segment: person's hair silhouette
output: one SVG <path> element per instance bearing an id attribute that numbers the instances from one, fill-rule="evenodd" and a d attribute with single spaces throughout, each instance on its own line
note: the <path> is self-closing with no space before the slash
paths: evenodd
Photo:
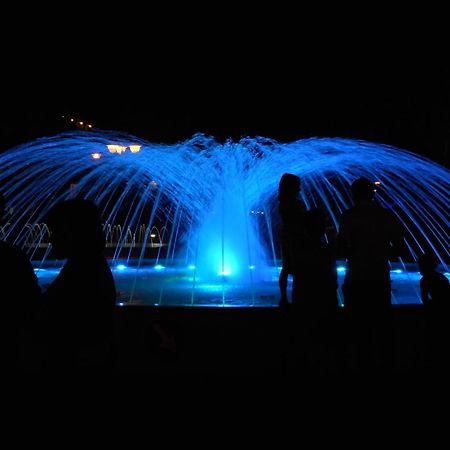
<path id="1" fill-rule="evenodd" d="M 28 370 L 28 368 L 19 363 L 23 351 L 27 352 L 25 339 L 25 335 L 30 335 L 35 316 L 40 308 L 40 288 L 31 263 L 26 255 L 20 248 L 7 242 L 0 240 L 0 283 L 2 291 L 2 312 L 0 322 L 1 337 L 0 341 L 3 363 L 6 373 L 11 370 L 20 369 Z M 6 201 L 0 192 L 0 225 L 2 224 L 6 214 Z"/>
<path id="2" fill-rule="evenodd" d="M 60 273 L 44 294 L 44 299 L 48 309 L 50 334 L 50 367 L 57 369 L 102 368 L 110 364 L 113 348 L 113 325 L 116 294 L 114 282 L 111 271 L 103 254 L 105 243 L 100 213 L 96 205 L 89 201 L 80 199 L 73 199 L 58 204 L 48 213 L 47 222 L 51 232 L 51 241 L 56 257 L 67 259 Z"/>
<path id="3" fill-rule="evenodd" d="M 364 177 L 361 177 L 354 181 L 351 186 L 351 190 L 354 203 L 357 205 L 366 203 L 370 203 L 374 198 L 375 194 L 375 185 L 371 181 Z"/>
<path id="4" fill-rule="evenodd" d="M 299 269 L 300 261 L 300 255 L 305 236 L 304 223 L 305 208 L 299 197 L 301 186 L 301 181 L 299 177 L 293 174 L 286 173 L 281 176 L 278 190 L 279 212 L 282 225 L 282 229 L 280 235 L 281 246 L 282 266 L 279 277 L 280 299 L 280 306 L 284 306 L 288 304 L 287 288 L 288 276 L 293 275 L 294 281 L 292 295 L 293 303 L 298 298 L 295 280 Z"/>
<path id="5" fill-rule="evenodd" d="M 47 216 L 46 221 L 51 231 L 51 241 L 53 250 L 58 258 L 71 258 L 80 256 L 82 257 L 88 254 L 100 254 L 104 250 L 105 242 L 100 213 L 96 205 L 86 200 L 80 199 L 72 199 L 58 204 L 50 210 Z"/>

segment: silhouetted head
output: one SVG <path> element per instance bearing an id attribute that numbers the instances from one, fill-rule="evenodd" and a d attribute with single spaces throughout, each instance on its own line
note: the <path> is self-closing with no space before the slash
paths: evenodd
<path id="1" fill-rule="evenodd" d="M 429 253 L 425 253 L 425 254 L 420 255 L 418 261 L 419 269 L 421 274 L 424 275 L 431 272 L 435 270 L 439 262 L 437 258 L 434 254 Z"/>
<path id="2" fill-rule="evenodd" d="M 298 196 L 301 189 L 301 181 L 299 177 L 293 174 L 286 173 L 282 175 L 279 183 L 278 196 L 278 200 L 281 201 L 296 199 Z"/>
<path id="3" fill-rule="evenodd" d="M 4 218 L 6 214 L 6 202 L 4 197 L 2 193 L 0 191 L 0 224 L 2 223 Z"/>
<path id="4" fill-rule="evenodd" d="M 353 198 L 355 204 L 368 203 L 372 201 L 374 197 L 375 193 L 375 184 L 366 178 L 362 177 L 354 181 L 351 186 L 351 190 Z"/>
<path id="5" fill-rule="evenodd" d="M 320 239 L 324 235 L 326 226 L 326 220 L 324 212 L 318 208 L 314 208 L 306 212 L 305 225 L 307 233 L 311 238 L 316 239 Z"/>
<path id="6" fill-rule="evenodd" d="M 59 203 L 49 211 L 45 220 L 48 225 L 51 232 L 51 242 L 57 258 L 68 258 L 80 256 L 86 256 L 101 253 L 105 245 L 105 238 L 102 228 L 100 211 L 95 204 L 87 200 L 79 199 L 74 199 Z"/>

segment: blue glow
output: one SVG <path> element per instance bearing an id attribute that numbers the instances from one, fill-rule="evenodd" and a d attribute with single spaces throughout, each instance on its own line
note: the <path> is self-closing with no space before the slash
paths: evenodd
<path id="1" fill-rule="evenodd" d="M 400 273 L 404 272 L 400 269 L 394 269 L 396 270 L 392 270 L 391 272 L 396 273 Z"/>
<path id="2" fill-rule="evenodd" d="M 193 270 L 195 270 L 196 266 L 195 268 L 195 265 L 190 265 L 189 264 L 188 269 Z"/>
<path id="3" fill-rule="evenodd" d="M 341 273 L 346 272 L 346 268 L 341 266 L 340 266 L 336 268 L 337 272 Z"/>
<path id="4" fill-rule="evenodd" d="M 123 264 L 120 264 L 116 266 L 116 269 L 121 270 L 121 271 L 127 269 L 127 266 Z"/>
<path id="5" fill-rule="evenodd" d="M 287 172 L 298 174 L 302 179 L 302 197 L 308 207 L 317 206 L 327 211 L 336 230 L 341 212 L 351 205 L 349 186 L 356 177 L 363 176 L 380 182 L 376 196 L 381 205 L 391 208 L 405 227 L 410 262 L 425 250 L 431 249 L 439 258 L 444 270 L 448 275 L 450 173 L 448 169 L 413 153 L 385 145 L 339 138 L 313 138 L 284 143 L 260 137 L 220 143 L 199 133 L 187 141 L 169 145 L 154 144 L 127 134 L 94 130 L 90 132 L 71 132 L 30 142 L 0 154 L 0 183 L 8 200 L 8 209 L 12 211 L 7 224 L 0 228 L 0 237 L 25 247 L 38 268 L 47 253 L 37 251 L 48 243 L 48 230 L 42 222 L 48 210 L 57 201 L 78 196 L 94 200 L 103 211 L 109 249 L 112 253 L 112 267 L 119 261 L 128 261 L 123 271 L 127 268 L 130 255 L 137 260 L 148 257 L 160 262 L 153 267 L 168 274 L 177 260 L 185 270 L 188 261 L 195 262 L 195 281 L 185 288 L 195 290 L 200 282 L 218 283 L 224 300 L 227 294 L 225 287 L 233 282 L 240 283 L 254 299 L 257 287 L 273 280 L 280 258 L 277 236 L 276 192 L 281 174 Z M 135 273 L 150 278 L 154 272 L 148 267 Z M 163 302 L 167 286 L 153 296 Z M 156 254 L 147 255 L 156 243 L 161 246 Z M 102 153 L 101 159 L 93 161 L 92 153 Z M 119 146 L 113 154 L 108 150 L 107 145 Z M 130 146 L 140 146 L 139 153 L 133 153 Z M 47 278 L 42 271 L 37 271 L 39 278 Z M 345 272 L 345 267 L 338 267 L 339 272 Z M 393 277 L 402 273 L 393 271 Z M 193 290 L 192 303 L 196 302 Z M 117 152 L 122 147 L 128 151 Z"/>
<path id="6" fill-rule="evenodd" d="M 226 266 L 224 270 L 220 265 L 219 268 L 218 275 L 223 276 L 227 276 L 231 275 L 231 270 L 227 267 Z"/>

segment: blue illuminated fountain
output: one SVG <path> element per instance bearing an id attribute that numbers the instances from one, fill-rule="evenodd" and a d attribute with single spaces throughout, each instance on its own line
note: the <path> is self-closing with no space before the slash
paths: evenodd
<path id="1" fill-rule="evenodd" d="M 51 259 L 47 228 L 43 221 L 46 212 L 58 201 L 78 196 L 93 200 L 102 208 L 111 260 L 123 303 L 137 301 L 154 304 L 213 305 L 270 305 L 278 302 L 277 282 L 279 261 L 277 234 L 278 221 L 276 193 L 280 176 L 287 171 L 302 177 L 303 199 L 308 207 L 318 206 L 326 209 L 336 229 L 341 212 L 350 205 L 349 186 L 356 177 L 365 176 L 378 182 L 378 201 L 393 211 L 405 226 L 409 257 L 393 270 L 394 287 L 396 274 L 403 274 L 413 287 L 407 299 L 398 297 L 397 302 L 417 302 L 417 269 L 407 270 L 423 250 L 432 250 L 439 256 L 444 271 L 448 272 L 449 254 L 449 170 L 411 152 L 384 145 L 338 138 L 313 138 L 284 144 L 265 138 L 247 138 L 237 142 L 220 143 L 199 133 L 187 141 L 172 145 L 154 144 L 124 133 L 95 131 L 66 133 L 24 144 L 0 155 L 0 185 L 9 202 L 10 216 L 0 235 L 26 248 L 43 283 L 50 280 L 62 264 Z"/>

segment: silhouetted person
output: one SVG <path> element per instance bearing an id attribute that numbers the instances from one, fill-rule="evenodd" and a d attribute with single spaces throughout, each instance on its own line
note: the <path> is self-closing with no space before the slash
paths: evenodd
<path id="1" fill-rule="evenodd" d="M 282 225 L 280 240 L 281 240 L 282 268 L 279 277 L 280 297 L 280 306 L 284 306 L 288 304 L 287 286 L 289 274 L 293 276 L 294 280 L 292 295 L 292 301 L 295 302 L 298 300 L 297 286 L 295 280 L 301 261 L 301 254 L 305 239 L 305 208 L 303 202 L 299 199 L 299 195 L 301 188 L 301 181 L 299 177 L 293 174 L 286 173 L 280 178 L 278 193 L 279 209 Z"/>
<path id="2" fill-rule="evenodd" d="M 440 309 L 446 308 L 450 306 L 450 287 L 449 280 L 441 273 L 437 272 L 438 260 L 434 255 L 428 254 L 424 254 L 419 257 L 418 263 L 420 272 L 422 276 L 420 282 L 421 298 L 424 305 L 428 305 Z"/>
<path id="3" fill-rule="evenodd" d="M 25 369 L 26 362 L 20 360 L 23 346 L 27 345 L 25 336 L 30 333 L 33 321 L 40 305 L 40 290 L 37 279 L 32 266 L 26 255 L 16 246 L 0 240 L 0 266 L 1 302 L 1 345 L 2 349 L 0 357 L 5 371 L 13 371 L 17 369 Z M 0 226 L 6 215 L 6 206 L 4 198 L 0 192 Z"/>
<path id="4" fill-rule="evenodd" d="M 335 249 L 324 240 L 326 220 L 324 212 L 316 207 L 308 211 L 305 218 L 305 227 L 307 238 L 304 249 L 304 263 L 299 270 L 298 283 L 300 314 L 299 326 L 303 328 L 303 339 L 307 348 L 307 363 L 311 370 L 331 372 L 336 369 L 334 357 L 336 353 L 335 342 L 337 337 L 335 324 L 338 307 L 337 290 L 338 286 L 337 277 Z"/>
<path id="5" fill-rule="evenodd" d="M 450 308 L 450 284 L 448 279 L 441 273 L 437 272 L 438 260 L 433 254 L 422 254 L 418 260 L 420 272 L 422 276 L 420 283 L 421 297 L 425 308 L 426 328 L 426 349 L 428 362 L 432 364 L 433 368 L 440 371 L 448 366 L 447 357 L 449 340 L 448 324 Z"/>
<path id="6" fill-rule="evenodd" d="M 105 239 L 102 229 L 100 214 L 97 206 L 87 200 L 73 199 L 58 204 L 48 214 L 47 221 L 51 234 L 52 247 L 57 258 L 67 260 L 59 274 L 43 295 L 48 314 L 49 332 L 50 367 L 56 370 L 101 369 L 111 367 L 114 350 L 114 314 L 116 298 L 115 286 L 111 271 L 103 254 Z"/>
<path id="7" fill-rule="evenodd" d="M 367 368 L 369 363 L 376 362 L 377 358 L 372 352 L 381 352 L 381 364 L 385 363 L 393 342 L 387 342 L 390 338 L 388 317 L 391 300 L 391 288 L 389 258 L 393 256 L 401 256 L 403 249 L 403 238 L 402 229 L 391 211 L 381 207 L 374 199 L 375 185 L 366 178 L 358 178 L 351 186 L 354 206 L 343 213 L 340 220 L 338 239 L 338 250 L 340 255 L 346 258 L 347 262 L 346 273 L 343 286 L 344 301 L 346 312 L 350 319 L 351 331 L 359 349 L 360 363 Z M 381 343 L 380 347 L 374 344 Z"/>

